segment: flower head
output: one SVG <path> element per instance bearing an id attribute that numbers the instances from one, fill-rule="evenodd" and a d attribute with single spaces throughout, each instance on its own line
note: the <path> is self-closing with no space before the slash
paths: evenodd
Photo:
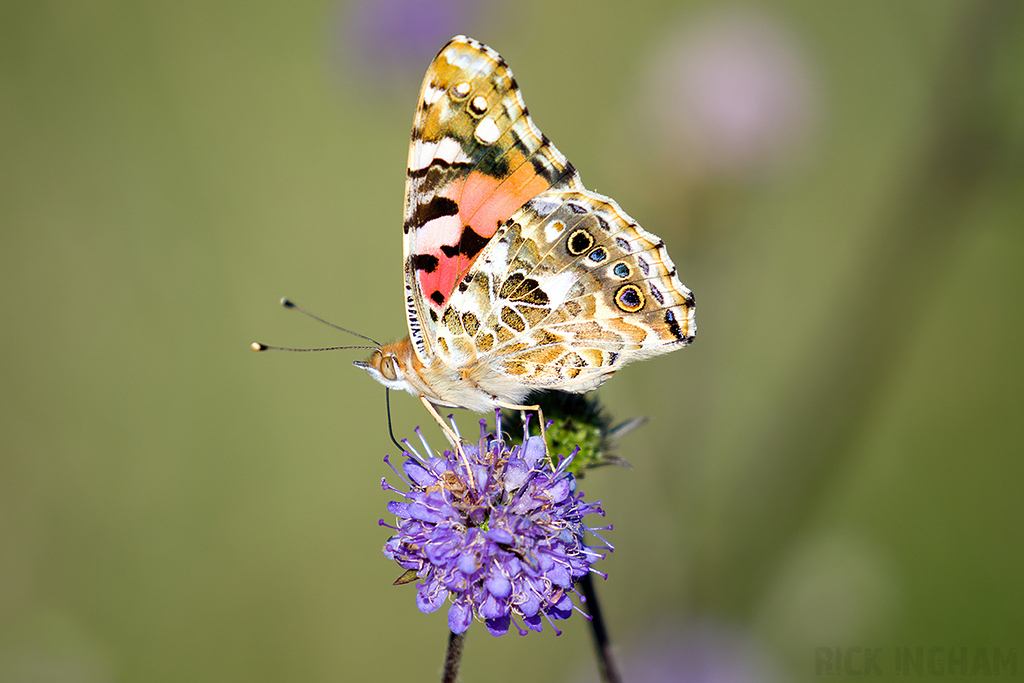
<path id="1" fill-rule="evenodd" d="M 643 96 L 638 98 L 648 119 L 645 128 L 673 166 L 695 173 L 739 178 L 777 169 L 791 159 L 812 134 L 817 111 L 814 77 L 796 39 L 771 17 L 750 11 L 719 10 L 701 20 L 692 20 L 668 35 L 650 61 Z"/>
<path id="2" fill-rule="evenodd" d="M 641 631 L 622 641 L 617 649 L 622 678 L 633 683 L 769 683 L 793 679 L 754 633 L 740 625 L 707 620 L 688 620 L 671 617 L 653 620 Z M 598 680 L 595 675 L 576 678 L 581 683 Z"/>
<path id="3" fill-rule="evenodd" d="M 474 617 L 483 619 L 492 635 L 504 635 L 514 623 L 522 636 L 528 632 L 519 625 L 520 619 L 529 630 L 542 631 L 544 617 L 560 633 L 552 620 L 568 618 L 576 607 L 571 598 L 576 580 L 593 570 L 590 566 L 605 555 L 584 544 L 584 533 L 612 527 L 589 528 L 582 521 L 590 513 L 604 514 L 598 503 L 584 502 L 567 467 L 573 456 L 565 457 L 553 470 L 540 437 L 527 437 L 522 445 L 512 446 L 502 438 L 500 413 L 494 434 L 488 434 L 483 420 L 477 444 L 460 444 L 440 456 L 424 457 L 409 445 L 402 471 L 410 490 L 404 493 L 382 481 L 384 488 L 402 494 L 404 501 L 390 501 L 387 509 L 398 518 L 396 532 L 386 543 L 382 552 L 408 571 L 396 584 L 419 579 L 416 602 L 422 613 L 434 612 L 449 598 L 453 601 L 448 613 L 449 628 L 457 634 L 466 631 Z"/>
<path id="4" fill-rule="evenodd" d="M 474 20 L 489 4 L 481 0 L 357 0 L 340 4 L 336 33 L 337 49 L 341 58 L 348 62 L 354 73 L 378 88 L 402 85 L 402 91 L 411 86 L 405 79 L 418 81 L 422 76 L 421 69 L 447 40 L 474 25 Z"/>

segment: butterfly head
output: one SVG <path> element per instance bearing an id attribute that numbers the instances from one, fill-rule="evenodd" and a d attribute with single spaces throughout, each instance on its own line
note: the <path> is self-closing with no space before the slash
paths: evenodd
<path id="1" fill-rule="evenodd" d="M 364 370 L 377 381 L 390 389 L 412 391 L 407 375 L 410 359 L 411 346 L 408 339 L 399 342 L 382 346 L 376 350 L 366 361 L 354 361 L 353 365 Z"/>

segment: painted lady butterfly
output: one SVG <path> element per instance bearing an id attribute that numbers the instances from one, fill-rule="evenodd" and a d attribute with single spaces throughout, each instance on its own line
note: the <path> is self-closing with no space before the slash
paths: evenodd
<path id="1" fill-rule="evenodd" d="M 354 363 L 389 388 L 406 390 L 432 405 L 483 411 L 497 407 L 527 408 L 520 404 L 531 391 L 551 389 L 580 393 L 596 388 L 627 363 L 674 350 L 690 343 L 696 333 L 694 296 L 679 280 L 661 239 L 645 231 L 611 199 L 586 189 L 575 169 L 533 123 L 510 68 L 495 50 L 469 37 L 452 38 L 430 65 L 420 92 L 408 160 L 404 220 L 404 272 L 408 338 L 377 349 L 367 361 Z"/>

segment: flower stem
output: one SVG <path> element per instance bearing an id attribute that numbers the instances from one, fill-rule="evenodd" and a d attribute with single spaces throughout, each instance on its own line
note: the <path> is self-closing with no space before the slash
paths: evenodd
<path id="1" fill-rule="evenodd" d="M 442 683 L 454 683 L 457 681 L 458 671 L 462 656 L 465 637 L 465 633 L 457 634 L 450 631 L 443 673 Z"/>
<path id="2" fill-rule="evenodd" d="M 615 665 L 610 642 L 593 581 L 592 574 L 588 573 L 581 578 L 578 583 L 582 588 L 587 609 L 592 618 L 590 622 L 597 654 L 599 670 L 603 683 L 621 683 L 621 678 Z"/>

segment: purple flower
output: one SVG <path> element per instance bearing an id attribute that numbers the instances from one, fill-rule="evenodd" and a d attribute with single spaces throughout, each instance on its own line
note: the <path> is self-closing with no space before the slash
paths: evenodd
<path id="1" fill-rule="evenodd" d="M 477 444 L 464 444 L 435 458 L 421 455 L 405 441 L 408 456 L 400 475 L 411 490 L 404 493 L 382 481 L 383 488 L 402 494 L 403 500 L 390 502 L 387 509 L 398 518 L 396 532 L 386 543 L 382 553 L 408 571 L 396 584 L 419 579 L 415 603 L 423 613 L 435 612 L 450 597 L 449 629 L 462 634 L 475 618 L 483 619 L 492 635 L 504 635 L 513 624 L 522 636 L 530 630 L 542 631 L 545 618 L 560 635 L 552 620 L 568 618 L 576 607 L 572 599 L 575 581 L 592 571 L 606 577 L 590 566 L 605 555 L 584 544 L 584 534 L 612 527 L 585 527 L 582 519 L 590 513 L 604 514 L 598 503 L 587 503 L 576 489 L 574 476 L 566 470 L 576 452 L 561 460 L 553 470 L 540 437 L 527 437 L 522 446 L 511 446 L 499 436 L 487 433 L 483 419 Z M 497 415 L 496 434 L 501 435 L 501 414 Z M 432 452 L 417 428 L 427 454 Z M 612 551 L 607 544 L 599 550 Z"/>
<path id="2" fill-rule="evenodd" d="M 422 70 L 442 45 L 453 36 L 468 32 L 485 3 L 471 0 L 358 0 L 340 5 L 336 38 L 340 56 L 351 61 L 351 66 L 368 80 L 385 86 L 394 77 L 422 78 Z"/>
<path id="3" fill-rule="evenodd" d="M 785 164 L 813 133 L 817 98 L 813 75 L 797 40 L 783 26 L 756 11 L 718 11 L 670 33 L 650 59 L 642 97 L 644 127 L 674 166 L 688 167 L 691 173 L 736 177 L 747 176 Z"/>
<path id="4" fill-rule="evenodd" d="M 619 647 L 622 678 L 633 683 L 770 683 L 793 679 L 765 646 L 749 631 L 739 625 L 705 620 L 689 623 L 673 619 L 649 624 L 643 631 L 622 642 Z M 596 675 L 580 675 L 576 680 L 587 683 L 596 680 Z"/>

